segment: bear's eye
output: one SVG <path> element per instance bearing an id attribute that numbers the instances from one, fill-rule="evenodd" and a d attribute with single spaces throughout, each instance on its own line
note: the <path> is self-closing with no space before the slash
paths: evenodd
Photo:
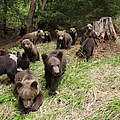
<path id="1" fill-rule="evenodd" d="M 55 65 L 51 65 L 52 69 L 54 66 Z"/>

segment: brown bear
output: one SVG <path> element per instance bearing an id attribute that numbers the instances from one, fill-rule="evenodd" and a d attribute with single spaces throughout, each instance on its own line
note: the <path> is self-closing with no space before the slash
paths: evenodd
<path id="1" fill-rule="evenodd" d="M 86 31 L 82 37 L 80 41 L 81 46 L 83 42 L 89 37 L 90 38 L 99 39 L 96 32 L 93 30 L 93 26 L 91 24 L 87 24 Z"/>
<path id="2" fill-rule="evenodd" d="M 29 58 L 30 62 L 40 61 L 38 60 L 40 60 L 39 53 L 37 49 L 33 43 L 28 39 L 24 39 L 21 43 L 21 46 L 24 50 L 24 54 Z"/>
<path id="3" fill-rule="evenodd" d="M 45 39 L 43 39 L 43 43 L 47 42 L 51 42 L 52 40 L 51 33 L 48 31 L 44 31 L 45 35 Z"/>
<path id="4" fill-rule="evenodd" d="M 0 48 L 0 56 L 5 55 L 9 53 L 7 49 L 3 48 Z"/>
<path id="5" fill-rule="evenodd" d="M 17 52 L 17 59 L 18 57 L 17 61 L 17 65 L 18 69 L 19 67 L 23 69 L 23 70 L 28 69 L 29 69 L 30 61 L 28 57 L 25 53 L 22 53 L 22 56 L 20 52 Z"/>
<path id="6" fill-rule="evenodd" d="M 77 39 L 78 35 L 77 34 L 77 30 L 74 28 L 70 28 L 69 33 L 71 35 L 72 39 L 73 40 L 72 45 L 75 45 L 75 43 Z"/>
<path id="7" fill-rule="evenodd" d="M 11 81 L 12 82 L 14 83 L 14 79 L 17 72 L 17 57 L 13 54 L 8 54 L 6 55 L 0 56 L 0 75 L 7 74 Z"/>
<path id="8" fill-rule="evenodd" d="M 58 50 L 53 51 L 52 53 L 48 54 L 42 54 L 42 57 L 44 65 L 45 75 L 46 83 L 46 87 L 49 91 L 49 95 L 54 95 L 56 94 L 56 90 L 61 79 L 61 77 L 64 73 L 66 69 L 66 61 L 65 56 L 64 56 L 62 51 Z"/>
<path id="9" fill-rule="evenodd" d="M 27 39 L 31 39 L 29 40 L 32 41 L 35 45 L 39 40 L 40 42 L 43 41 L 45 38 L 45 34 L 43 30 L 39 30 L 29 33 L 25 34 L 22 38 L 21 40 Z"/>
<path id="10" fill-rule="evenodd" d="M 71 35 L 65 31 L 62 31 L 56 30 L 57 34 L 57 48 L 55 49 L 70 49 L 71 48 L 72 40 L 73 42 Z"/>
<path id="11" fill-rule="evenodd" d="M 85 39 L 87 40 L 84 40 L 80 48 L 76 53 L 76 55 L 80 56 L 81 57 L 85 57 L 87 59 L 87 63 L 88 61 L 91 55 L 92 57 L 93 53 L 93 51 L 96 44 L 97 46 L 97 43 L 94 38 L 90 37 L 92 38 L 89 37 L 87 38 Z"/>
<path id="12" fill-rule="evenodd" d="M 42 104 L 43 102 L 43 96 L 39 86 L 40 86 L 39 83 L 38 79 L 33 73 L 31 70 L 24 70 L 22 71 L 17 73 L 15 77 L 14 91 L 15 95 L 18 99 L 19 106 L 21 111 L 21 113 L 26 114 L 33 111 L 37 111 Z"/>

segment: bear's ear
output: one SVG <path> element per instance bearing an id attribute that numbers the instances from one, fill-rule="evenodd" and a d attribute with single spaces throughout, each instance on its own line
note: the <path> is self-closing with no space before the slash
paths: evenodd
<path id="1" fill-rule="evenodd" d="M 21 48 L 24 48 L 24 43 L 22 39 L 21 44 Z"/>
<path id="2" fill-rule="evenodd" d="M 57 53 L 57 58 L 61 61 L 62 60 L 63 52 L 61 51 L 59 51 L 58 55 Z"/>
<path id="3" fill-rule="evenodd" d="M 67 30 L 63 30 L 63 32 L 67 32 Z"/>
<path id="4" fill-rule="evenodd" d="M 16 85 L 17 90 L 18 89 L 22 87 L 24 85 L 22 83 L 18 82 Z"/>
<path id="5" fill-rule="evenodd" d="M 37 85 L 38 85 L 37 81 L 33 81 L 35 82 L 32 82 L 31 87 L 35 89 L 37 89 Z"/>
<path id="6" fill-rule="evenodd" d="M 42 54 L 41 57 L 42 55 L 43 62 L 44 62 L 48 59 L 48 55 L 46 54 Z"/>
<path id="7" fill-rule="evenodd" d="M 57 33 L 59 30 L 56 29 L 55 32 Z"/>
<path id="8" fill-rule="evenodd" d="M 40 29 L 38 29 L 37 32 L 40 33 Z"/>

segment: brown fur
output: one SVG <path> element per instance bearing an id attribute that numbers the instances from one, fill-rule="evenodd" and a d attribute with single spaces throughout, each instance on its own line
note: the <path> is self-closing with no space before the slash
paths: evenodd
<path id="1" fill-rule="evenodd" d="M 45 40 L 44 38 L 43 42 L 51 42 L 52 40 L 51 33 L 48 31 L 44 31 L 45 35 Z"/>
<path id="2" fill-rule="evenodd" d="M 57 34 L 57 49 L 70 49 L 71 48 L 72 40 L 73 42 L 71 35 L 65 31 L 62 31 L 56 30 Z"/>
<path id="3" fill-rule="evenodd" d="M 39 41 L 43 41 L 45 38 L 44 31 L 42 30 L 38 30 L 30 33 L 25 34 L 22 38 L 22 40 L 26 39 L 30 39 L 30 41 L 31 41 L 35 44 Z"/>
<path id="4" fill-rule="evenodd" d="M 42 104 L 43 100 L 43 96 L 41 91 L 39 87 L 40 86 L 39 83 L 38 79 L 36 77 L 32 72 L 33 71 L 27 70 L 23 70 L 25 71 L 18 72 L 15 77 L 15 85 L 14 90 L 15 94 L 18 99 L 19 105 L 20 108 L 22 113 L 26 113 L 25 114 L 30 112 L 31 111 L 37 111 Z"/>
<path id="5" fill-rule="evenodd" d="M 21 44 L 21 46 L 24 50 L 25 55 L 28 57 L 31 62 L 34 62 L 40 60 L 39 55 L 39 53 L 37 49 L 33 43 L 28 39 L 24 39 Z"/>
<path id="6" fill-rule="evenodd" d="M 21 56 L 20 52 L 17 52 L 17 57 L 18 57 L 17 61 L 17 65 L 18 69 L 19 67 L 23 69 L 23 70 L 28 69 L 29 69 L 30 61 L 28 57 L 25 53 L 21 53 L 23 54 Z"/>
<path id="7" fill-rule="evenodd" d="M 16 59 L 17 60 L 17 57 L 15 55 L 11 54 L 7 54 L 7 55 L 0 56 L 0 75 L 7 74 L 11 81 L 12 82 L 14 82 L 15 75 L 17 71 L 17 61 L 15 61 L 14 58 Z M 12 57 L 9 56 L 13 56 L 14 57 L 13 60 Z"/>
<path id="8" fill-rule="evenodd" d="M 9 53 L 7 49 L 3 48 L 0 48 L 0 56 L 5 55 Z"/>
<path id="9" fill-rule="evenodd" d="M 79 57 L 84 57 L 88 60 L 87 61 L 90 59 L 91 58 L 89 57 L 93 55 L 93 51 L 96 44 L 97 46 L 97 43 L 94 38 L 89 38 L 89 37 L 85 39 L 82 44 L 80 48 L 76 53 L 76 55 L 81 56 Z"/>
<path id="10" fill-rule="evenodd" d="M 60 81 L 61 77 L 64 73 L 66 69 L 66 62 L 65 58 L 63 54 L 64 53 L 58 50 L 56 50 L 51 53 L 47 55 L 48 54 L 42 54 L 42 58 L 44 63 L 45 68 L 44 66 L 45 72 L 46 83 L 46 87 L 49 91 L 50 96 L 51 95 L 55 95 L 56 94 L 56 90 Z"/>
<path id="11" fill-rule="evenodd" d="M 77 40 L 78 35 L 77 34 L 77 30 L 74 28 L 70 28 L 69 33 L 71 35 L 72 39 L 73 40 L 72 45 L 75 45 L 75 43 Z"/>

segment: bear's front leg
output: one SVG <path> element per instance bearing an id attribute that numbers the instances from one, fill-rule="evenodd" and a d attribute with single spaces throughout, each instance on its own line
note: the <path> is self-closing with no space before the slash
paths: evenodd
<path id="1" fill-rule="evenodd" d="M 19 99 L 18 103 L 19 101 L 19 107 L 22 115 L 23 114 L 28 114 L 30 111 L 30 109 L 25 108 L 21 99 Z"/>
<path id="2" fill-rule="evenodd" d="M 51 76 L 49 72 L 46 70 L 45 69 L 45 74 L 46 84 L 45 88 L 48 89 L 50 88 L 51 84 L 51 77 L 49 76 Z"/>
<path id="3" fill-rule="evenodd" d="M 42 104 L 43 102 L 43 96 L 41 92 L 36 96 L 36 97 L 34 102 L 31 108 L 31 111 L 37 111 Z"/>
<path id="4" fill-rule="evenodd" d="M 54 78 L 51 83 L 51 85 L 49 91 L 49 95 L 55 95 L 56 94 L 56 90 L 57 88 L 61 77 L 56 77 L 58 78 Z"/>

